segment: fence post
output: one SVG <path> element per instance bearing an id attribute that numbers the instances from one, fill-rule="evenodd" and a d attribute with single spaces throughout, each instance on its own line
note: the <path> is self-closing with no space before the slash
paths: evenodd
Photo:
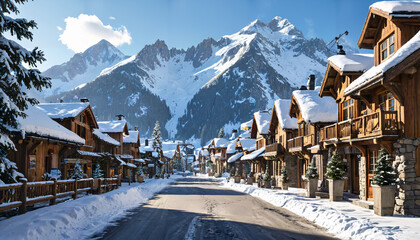
<path id="1" fill-rule="evenodd" d="M 74 190 L 73 199 L 77 199 L 77 192 L 78 188 L 77 183 L 77 179 L 75 179 L 74 186 Z"/>
<path id="2" fill-rule="evenodd" d="M 54 205 L 56 204 L 57 186 L 57 179 L 52 180 L 54 181 L 54 184 L 51 186 L 53 187 L 52 191 L 53 199 L 50 200 L 50 205 Z"/>
<path id="3" fill-rule="evenodd" d="M 94 192 L 94 179 L 91 179 L 90 183 L 91 181 L 91 194 L 95 193 Z"/>
<path id="4" fill-rule="evenodd" d="M 19 180 L 22 182 L 22 186 L 21 191 L 20 200 L 22 203 L 22 204 L 19 208 L 19 214 L 23 214 L 26 213 L 26 208 L 27 190 L 27 179 L 24 178 Z"/>

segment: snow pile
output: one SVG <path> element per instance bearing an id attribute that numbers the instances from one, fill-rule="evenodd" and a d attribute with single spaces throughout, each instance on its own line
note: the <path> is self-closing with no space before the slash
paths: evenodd
<path id="1" fill-rule="evenodd" d="M 375 8 L 388 13 L 397 13 L 402 12 L 400 13 L 415 12 L 420 12 L 420 1 L 380 1 L 382 2 L 377 2 L 373 4 L 369 7 L 374 8 Z"/>
<path id="2" fill-rule="evenodd" d="M 100 195 L 91 195 L 75 200 L 71 200 L 67 202 L 52 206 L 38 209 L 30 212 L 1 221 L 0 224 L 1 240 L 24 239 L 74 239 L 76 240 L 88 238 L 94 234 L 102 231 L 114 221 L 125 216 L 128 210 L 135 208 L 144 203 L 175 180 L 179 176 L 172 176 L 168 179 L 145 180 L 148 182 L 142 184 L 134 183 L 129 186 L 124 186 L 116 190 Z"/>
<path id="3" fill-rule="evenodd" d="M 123 138 L 123 143 L 137 143 L 139 140 L 139 131 L 137 130 L 133 130 L 135 131 L 129 131 L 129 135 L 124 135 Z"/>
<path id="4" fill-rule="evenodd" d="M 319 97 L 319 93 L 320 87 L 316 87 L 315 90 L 294 90 L 292 96 L 295 98 L 300 110 L 303 120 L 308 123 L 327 122 L 337 122 L 337 106 L 333 98 L 328 97 L 324 98 Z"/>
<path id="5" fill-rule="evenodd" d="M 269 112 L 267 111 L 259 111 L 254 113 L 254 118 L 256 123 L 257 129 L 260 134 L 268 134 L 269 130 L 269 126 L 271 118 L 271 116 Z"/>
<path id="6" fill-rule="evenodd" d="M 291 103 L 291 100 L 281 99 L 279 99 L 275 101 L 274 105 L 274 109 L 277 115 L 278 120 L 283 129 L 297 129 L 298 127 L 296 119 L 290 117 L 289 112 L 290 107 Z"/>
<path id="7" fill-rule="evenodd" d="M 338 238 L 347 239 L 355 239 L 359 240 L 366 239 L 417 239 L 420 233 L 418 226 L 420 226 L 420 218 L 415 218 L 399 216 L 387 217 L 381 217 L 373 214 L 373 210 L 370 210 L 358 207 L 348 202 L 331 202 L 327 199 L 311 199 L 297 195 L 288 191 L 257 188 L 249 185 L 232 183 L 224 181 L 222 186 L 252 195 L 276 206 L 284 208 L 300 216 L 304 217 L 318 225 L 325 228 L 329 232 L 336 235 Z"/>
<path id="8" fill-rule="evenodd" d="M 265 146 L 261 148 L 257 150 L 256 150 L 253 152 L 242 157 L 241 160 L 245 161 L 250 160 L 252 160 L 258 157 L 263 155 L 265 151 Z"/>
<path id="9" fill-rule="evenodd" d="M 332 64 L 337 67 L 343 72 L 363 72 L 368 69 L 372 67 L 374 64 L 374 55 L 372 54 L 350 54 L 346 55 L 335 55 L 331 57 L 328 58 L 328 61 Z"/>
<path id="10" fill-rule="evenodd" d="M 116 146 L 120 146 L 120 143 L 111 137 L 107 134 L 105 134 L 101 132 L 97 129 L 94 129 L 93 134 L 99 138 L 101 140 L 108 143 Z"/>
<path id="11" fill-rule="evenodd" d="M 124 128 L 125 128 L 127 123 L 125 119 L 120 120 L 104 121 L 100 121 L 98 122 L 99 130 L 103 133 L 113 133 L 124 132 Z"/>
<path id="12" fill-rule="evenodd" d="M 38 108 L 46 113 L 50 118 L 55 119 L 73 118 L 80 114 L 83 111 L 89 106 L 89 103 L 81 102 L 76 102 L 74 103 L 42 103 L 36 106 Z"/>
<path id="13" fill-rule="evenodd" d="M 68 141 L 81 144 L 85 144 L 85 140 L 83 139 L 73 132 L 69 130 L 53 120 L 49 117 L 42 111 L 36 107 L 30 105 L 25 112 L 27 116 L 25 119 L 20 117 L 17 119 L 18 125 L 18 131 L 28 134 Z"/>
<path id="14" fill-rule="evenodd" d="M 379 78 L 383 76 L 384 73 L 393 67 L 400 63 L 413 53 L 420 49 L 420 31 L 399 49 L 388 59 L 376 66 L 371 68 L 351 83 L 345 90 L 346 95 L 350 94 L 368 84 L 373 82 Z"/>

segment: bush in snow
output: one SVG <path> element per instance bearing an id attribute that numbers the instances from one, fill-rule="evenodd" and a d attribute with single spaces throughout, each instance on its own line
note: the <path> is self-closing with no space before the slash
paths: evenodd
<path id="1" fill-rule="evenodd" d="M 343 163 L 341 158 L 337 152 L 334 152 L 332 156 L 329 160 L 327 166 L 327 171 L 326 175 L 329 179 L 338 180 L 343 179 L 344 171 L 343 169 L 344 167 Z"/>
<path id="2" fill-rule="evenodd" d="M 286 165 L 284 165 L 281 170 L 281 175 L 282 183 L 288 183 L 289 181 L 288 174 L 287 170 Z"/>
<path id="3" fill-rule="evenodd" d="M 44 53 L 36 48 L 31 51 L 27 50 L 15 41 L 7 39 L 5 36 L 10 35 L 20 41 L 24 39 L 32 41 L 33 35 L 30 30 L 36 28 L 37 24 L 32 20 L 29 21 L 23 18 L 12 18 L 19 13 L 15 3 L 23 4 L 28 0 L 2 0 L 0 6 L 0 83 L 0 148 L 1 152 L 6 152 L 11 149 L 15 149 L 14 145 L 10 138 L 10 127 L 17 128 L 17 118 L 26 116 L 23 111 L 27 109 L 29 104 L 34 105 L 38 103 L 37 99 L 29 97 L 23 89 L 30 89 L 34 88 L 40 92 L 42 88 L 51 86 L 50 79 L 41 75 L 40 71 L 35 68 L 37 64 L 45 61 Z M 23 67 L 24 62 L 29 68 Z"/>
<path id="4" fill-rule="evenodd" d="M 71 176 L 72 179 L 82 179 L 84 176 L 84 174 L 81 168 L 81 166 L 79 162 L 79 161 L 78 159 L 74 167 L 74 170 Z"/>
<path id="5" fill-rule="evenodd" d="M 17 177 L 24 177 L 23 174 L 18 172 L 17 169 L 16 163 L 12 162 L 6 158 L 4 157 L 0 157 L 0 185 L 4 184 L 15 183 L 17 182 Z"/>
<path id="6" fill-rule="evenodd" d="M 225 134 L 223 126 L 219 131 L 218 134 L 218 138 L 224 138 Z"/>
<path id="7" fill-rule="evenodd" d="M 95 168 L 93 172 L 93 178 L 97 179 L 98 178 L 103 178 L 104 176 L 104 175 L 99 163 L 96 163 Z"/>
<path id="8" fill-rule="evenodd" d="M 315 159 L 313 159 L 309 167 L 308 166 L 308 171 L 306 173 L 306 177 L 309 179 L 318 179 L 319 176 L 317 171 Z"/>
<path id="9" fill-rule="evenodd" d="M 392 162 L 389 155 L 384 148 L 379 151 L 378 161 L 377 161 L 375 166 L 374 175 L 372 179 L 372 184 L 380 186 L 383 186 L 395 184 L 397 180 L 397 175 L 395 172 L 395 170 L 392 165 Z"/>
<path id="10" fill-rule="evenodd" d="M 137 173 L 139 176 L 143 176 L 144 175 L 143 168 L 142 166 L 138 166 L 137 169 Z"/>

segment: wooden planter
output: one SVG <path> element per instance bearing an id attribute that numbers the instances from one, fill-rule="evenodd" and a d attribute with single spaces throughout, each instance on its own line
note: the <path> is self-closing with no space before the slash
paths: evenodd
<path id="1" fill-rule="evenodd" d="M 234 179 L 235 184 L 236 183 L 240 183 L 241 177 L 239 176 L 235 176 Z"/>
<path id="2" fill-rule="evenodd" d="M 247 180 L 247 184 L 252 185 L 253 185 L 253 184 L 255 181 L 254 177 L 248 177 Z"/>
<path id="3" fill-rule="evenodd" d="M 214 173 L 212 172 L 208 172 L 208 176 L 214 176 Z"/>
<path id="4" fill-rule="evenodd" d="M 374 212 L 376 215 L 385 216 L 392 216 L 394 211 L 396 187 L 395 185 L 391 185 L 383 186 L 372 185 L 373 196 L 374 202 Z"/>
<path id="5" fill-rule="evenodd" d="M 344 180 L 342 179 L 338 180 L 328 179 L 329 183 L 329 195 L 330 201 L 342 201 L 343 199 L 344 184 Z"/>
<path id="6" fill-rule="evenodd" d="M 287 183 L 282 183 L 281 188 L 282 186 L 282 190 L 288 190 L 288 188 L 289 184 Z"/>
<path id="7" fill-rule="evenodd" d="M 263 181 L 264 187 L 267 188 L 271 188 L 271 180 L 267 180 L 269 181 Z"/>
<path id="8" fill-rule="evenodd" d="M 311 198 L 315 198 L 316 197 L 315 194 L 317 190 L 318 186 L 318 179 L 308 179 L 307 186 L 307 197 Z"/>
<path id="9" fill-rule="evenodd" d="M 143 176 L 137 175 L 137 182 L 142 183 L 144 179 L 143 180 Z"/>

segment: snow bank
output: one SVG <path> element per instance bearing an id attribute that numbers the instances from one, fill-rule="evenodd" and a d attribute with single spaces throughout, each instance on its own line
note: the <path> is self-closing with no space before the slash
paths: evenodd
<path id="1" fill-rule="evenodd" d="M 124 186 L 116 190 L 100 195 L 91 195 L 75 200 L 71 200 L 67 202 L 52 206 L 38 209 L 27 213 L 4 220 L 0 222 L 0 235 L 2 240 L 31 239 L 40 239 L 44 240 L 51 239 L 85 239 L 104 229 L 113 222 L 127 214 L 127 210 L 137 207 L 149 200 L 158 192 L 165 188 L 179 176 L 171 176 L 171 179 L 153 179 L 141 184 L 137 183 L 128 186 Z"/>
<path id="2" fill-rule="evenodd" d="M 284 208 L 311 221 L 324 228 L 329 232 L 340 238 L 347 239 L 355 239 L 359 240 L 364 239 L 417 239 L 420 233 L 419 227 L 420 225 L 420 218 L 399 216 L 387 217 L 381 217 L 373 214 L 373 210 L 370 210 L 358 207 L 348 202 L 331 202 L 327 199 L 312 199 L 300 196 L 288 191 L 267 189 L 257 188 L 249 185 L 241 184 L 237 184 L 224 180 L 221 184 L 225 187 L 249 194 L 276 206 Z"/>

